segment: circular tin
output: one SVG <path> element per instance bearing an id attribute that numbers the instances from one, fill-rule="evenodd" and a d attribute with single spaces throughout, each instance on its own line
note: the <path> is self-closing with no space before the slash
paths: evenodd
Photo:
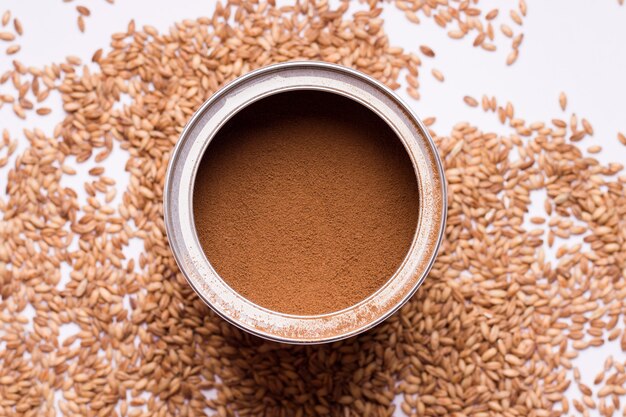
<path id="1" fill-rule="evenodd" d="M 310 344 L 335 341 L 352 336 L 371 328 L 383 321 L 401 307 L 415 292 L 424 280 L 433 264 L 444 233 L 447 208 L 446 186 L 443 169 L 437 151 L 428 131 L 419 119 L 397 95 L 378 81 L 358 71 L 330 63 L 308 61 L 283 63 L 260 68 L 236 79 L 222 88 L 203 104 L 186 125 L 172 154 L 167 173 L 164 194 L 164 217 L 168 240 L 179 267 L 189 283 L 203 301 L 225 320 L 242 329 L 264 338 L 285 343 Z M 248 105 L 270 95 L 293 90 L 316 90 L 338 94 L 353 100 L 372 110 L 392 128 L 405 147 L 415 170 L 420 198 L 418 224 L 410 248 L 402 263 L 395 273 L 381 288 L 359 303 L 340 311 L 312 316 L 301 316 L 276 312 L 255 304 L 232 289 L 216 272 L 205 255 L 199 242 L 194 223 L 192 201 L 195 177 L 204 152 L 221 127 L 237 112 Z"/>

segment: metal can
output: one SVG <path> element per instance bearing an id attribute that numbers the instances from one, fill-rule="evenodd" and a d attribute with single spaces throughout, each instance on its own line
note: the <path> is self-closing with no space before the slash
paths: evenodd
<path id="1" fill-rule="evenodd" d="M 358 71 L 334 64 L 310 61 L 281 63 L 258 69 L 236 79 L 218 91 L 197 110 L 184 129 L 170 159 L 164 193 L 164 218 L 169 244 L 180 269 L 198 296 L 220 316 L 237 327 L 263 338 L 284 343 L 307 344 L 330 342 L 350 337 L 367 330 L 382 322 L 396 311 L 415 293 L 426 277 L 433 264 L 444 233 L 447 208 L 446 185 L 442 164 L 428 131 L 416 115 L 393 91 L 374 79 Z M 395 274 L 379 289 L 361 302 L 340 311 L 319 315 L 301 316 L 276 312 L 255 304 L 242 296 L 226 284 L 211 265 L 200 244 L 194 224 L 192 201 L 195 177 L 204 152 L 221 127 L 236 113 L 250 104 L 270 95 L 294 90 L 314 90 L 338 94 L 355 101 L 368 108 L 385 121 L 395 132 L 412 161 L 418 183 L 420 203 L 417 229 L 407 254 Z"/>

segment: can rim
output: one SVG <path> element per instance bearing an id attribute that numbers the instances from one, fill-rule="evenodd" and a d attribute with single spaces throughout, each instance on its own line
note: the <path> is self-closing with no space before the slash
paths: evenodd
<path id="1" fill-rule="evenodd" d="M 164 220 L 167 237 L 175 260 L 184 277 L 200 298 L 222 318 L 241 329 L 269 340 L 295 344 L 310 344 L 330 342 L 354 336 L 379 324 L 388 318 L 410 299 L 422 284 L 434 263 L 444 235 L 447 212 L 447 186 L 442 162 L 427 128 L 411 108 L 395 93 L 379 81 L 359 71 L 336 64 L 314 61 L 292 61 L 259 68 L 233 80 L 212 95 L 208 100 L 203 103 L 186 124 L 171 154 L 166 174 L 163 203 Z M 420 213 L 418 223 L 422 222 L 423 210 L 422 186 L 419 168 L 406 140 L 414 140 L 427 151 L 432 170 L 428 172 L 440 181 L 432 186 L 439 195 L 435 197 L 438 202 L 439 220 L 430 226 L 432 230 L 437 230 L 435 242 L 430 242 L 426 260 L 411 275 L 412 284 L 379 314 L 372 313 L 371 319 L 361 319 L 362 323 L 346 331 L 314 337 L 300 337 L 296 328 L 286 333 L 277 333 L 270 323 L 263 328 L 253 324 L 254 320 L 247 320 L 233 311 L 224 311 L 206 294 L 210 289 L 200 287 L 197 276 L 193 278 L 190 263 L 206 261 L 209 273 L 213 273 L 221 280 L 206 258 L 189 260 L 185 258 L 185 249 L 190 249 L 189 245 L 200 246 L 194 226 L 192 236 L 180 236 L 180 211 L 176 204 L 176 182 L 175 175 L 180 166 L 181 153 L 206 112 L 231 93 L 252 80 L 270 74 L 285 74 L 296 71 L 308 70 L 330 71 L 345 76 L 357 82 L 368 84 L 394 104 L 403 114 L 399 117 L 414 125 L 419 134 L 420 138 L 399 137 L 413 164 L 420 192 Z M 299 316 L 275 312 L 256 305 L 255 306 L 278 317 L 289 317 L 295 320 L 302 319 L 302 324 L 306 325 L 310 319 L 329 319 L 374 299 L 377 294 L 401 272 L 414 249 L 420 232 L 420 224 L 418 224 L 410 248 L 398 271 L 378 290 L 362 301 L 341 311 L 312 316 Z M 199 161 L 213 137 L 199 139 L 205 143 L 196 158 L 192 176 L 192 189 Z M 253 102 L 251 101 L 237 109 L 213 129 L 214 134 L 235 113 Z M 381 112 L 367 103 L 361 102 L 386 121 L 392 129 L 397 130 Z M 265 95 L 269 95 L 291 90 L 282 89 Z M 311 89 L 307 84 L 293 89 Z M 346 97 L 358 101 L 344 91 Z M 263 94 L 257 94 L 257 99 L 263 98 Z M 239 295 L 240 299 L 252 302 Z M 190 242 L 191 237 L 196 241 Z"/>

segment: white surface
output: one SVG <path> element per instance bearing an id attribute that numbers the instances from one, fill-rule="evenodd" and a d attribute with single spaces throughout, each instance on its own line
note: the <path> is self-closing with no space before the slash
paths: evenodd
<path id="1" fill-rule="evenodd" d="M 617 142 L 617 131 L 626 131 L 626 7 L 620 7 L 616 0 L 600 0 L 592 2 L 581 0 L 528 0 L 529 11 L 522 29 L 509 21 L 508 10 L 517 6 L 517 1 L 482 0 L 480 8 L 487 11 L 490 5 L 500 7 L 500 16 L 495 25 L 497 52 L 488 52 L 471 46 L 472 39 L 453 40 L 430 19 L 423 18 L 419 26 L 409 23 L 400 11 L 388 4 L 382 16 L 386 21 L 385 28 L 393 44 L 415 51 L 424 43 L 436 51 L 436 58 L 423 57 L 423 64 L 420 70 L 421 100 L 417 103 L 401 92 L 421 117 L 436 116 L 438 121 L 432 128 L 440 134 L 446 134 L 456 122 L 467 120 L 485 130 L 507 133 L 508 129 L 499 124 L 494 113 L 485 113 L 479 108 L 470 108 L 462 102 L 463 95 L 471 95 L 480 100 L 482 94 L 495 95 L 500 104 L 510 101 L 514 104 L 516 115 L 528 121 L 548 121 L 555 116 L 568 120 L 571 112 L 588 119 L 594 126 L 595 136 L 579 145 L 584 149 L 593 144 L 601 144 L 605 150 L 597 158 L 604 162 L 626 162 L 626 147 Z M 111 33 L 124 31 L 130 19 L 135 19 L 138 28 L 147 23 L 163 31 L 176 21 L 210 14 L 215 3 L 207 0 L 187 0 L 174 2 L 170 0 L 119 0 L 114 6 L 102 1 L 64 3 L 60 0 L 2 0 L 0 12 L 9 8 L 24 24 L 24 36 L 18 39 L 23 49 L 14 57 L 26 65 L 39 67 L 54 62 L 62 62 L 67 55 L 78 56 L 87 64 L 95 50 L 108 47 Z M 51 115 L 42 118 L 30 113 L 25 122 L 14 117 L 10 106 L 5 105 L 0 111 L 0 129 L 7 127 L 14 137 L 21 137 L 22 127 L 38 127 L 50 134 L 62 115 L 57 96 L 45 104 L 51 106 L 56 98 L 57 107 Z M 611 353 L 617 359 L 625 360 L 618 343 L 608 343 L 603 348 L 584 351 L 573 363 L 581 369 L 583 379 L 588 385 L 603 366 L 604 359 Z M 499 32 L 499 23 L 506 21 L 517 33 L 522 30 L 525 36 L 517 62 L 511 68 L 504 65 L 511 41 Z M 125 173 L 112 168 L 125 162 L 116 159 L 125 157 L 120 152 L 103 163 L 108 174 L 117 178 L 123 185 L 128 181 Z M 85 19 L 86 33 L 80 33 L 76 24 L 76 4 L 88 5 L 93 14 Z M 560 90 L 568 93 L 567 113 L 562 113 L 557 102 Z M 10 68 L 12 58 L 0 53 L 0 74 Z M 435 67 L 445 74 L 445 83 L 437 82 L 429 72 Z M 9 165 L 0 171 L 0 191 L 3 196 Z M 582 398 L 573 383 L 567 395 L 573 398 Z M 136 256 L 142 245 L 137 245 L 126 253 Z M 0 48 L 5 49 L 8 44 L 0 41 Z M 8 89 L 0 85 L 0 93 Z"/>

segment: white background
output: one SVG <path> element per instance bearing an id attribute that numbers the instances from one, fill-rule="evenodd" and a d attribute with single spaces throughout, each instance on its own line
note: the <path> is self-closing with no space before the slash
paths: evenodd
<path id="1" fill-rule="evenodd" d="M 421 100 L 417 102 L 400 92 L 422 118 L 437 116 L 433 130 L 444 136 L 456 122 L 467 120 L 485 130 L 508 133 L 508 129 L 500 125 L 494 113 L 485 113 L 479 108 L 469 108 L 461 99 L 468 94 L 480 100 L 483 94 L 496 95 L 499 105 L 511 101 L 515 107 L 515 116 L 529 121 L 548 121 L 555 117 L 569 120 L 572 111 L 590 120 L 596 133 L 579 145 L 583 150 L 596 143 L 605 149 L 597 158 L 604 162 L 626 162 L 626 147 L 617 142 L 617 131 L 626 132 L 626 7 L 618 5 L 617 0 L 528 0 L 528 14 L 521 29 L 507 17 L 509 10 L 517 7 L 517 1 L 482 0 L 478 6 L 485 11 L 497 6 L 501 12 L 496 24 L 496 53 L 471 47 L 472 38 L 453 40 L 431 20 L 423 17 L 420 25 L 411 24 L 393 5 L 387 5 L 382 16 L 392 44 L 417 52 L 420 45 L 428 45 L 437 53 L 435 58 L 423 57 L 419 76 Z M 2 52 L 10 43 L 0 41 L 0 74 L 9 69 L 14 58 L 29 66 L 41 67 L 50 63 L 63 61 L 67 55 L 74 55 L 89 63 L 92 55 L 98 48 L 108 49 L 111 34 L 125 31 L 130 19 L 135 19 L 138 28 L 147 23 L 165 31 L 176 21 L 212 14 L 214 2 L 209 0 L 118 0 L 114 6 L 102 0 L 65 3 L 60 0 L 1 0 L 0 13 L 9 8 L 24 26 L 24 35 L 17 40 L 23 49 L 10 58 Z M 25 148 L 21 129 L 39 127 L 49 134 L 63 115 L 58 96 L 50 96 L 45 105 L 55 109 L 51 115 L 41 118 L 31 113 L 24 122 L 14 116 L 9 104 L 0 109 L 0 129 L 8 128 L 12 136 L 22 138 L 19 149 Z M 610 354 L 622 362 L 626 357 L 617 343 L 608 343 L 602 348 L 584 352 L 572 363 L 580 368 L 584 381 L 591 386 L 593 378 L 602 368 L 605 358 Z M 505 63 L 512 42 L 498 31 L 503 22 L 525 35 L 517 62 L 508 68 Z M 126 174 L 115 168 L 124 165 L 125 156 L 118 151 L 104 163 L 108 175 L 117 178 L 119 188 L 128 182 Z M 80 4 L 89 7 L 93 15 L 85 18 L 86 32 L 80 34 L 76 23 L 77 13 L 75 6 Z M 559 109 L 558 96 L 562 90 L 568 94 L 568 107 L 565 113 Z M 9 165 L 0 171 L 0 198 L 4 198 L 4 189 Z M 432 68 L 440 69 L 446 81 L 440 84 L 430 73 Z M 581 395 L 573 383 L 567 396 L 580 399 Z M 142 245 L 132 245 L 129 255 L 136 257 Z M 76 178 L 75 189 L 82 189 L 81 178 Z M 0 93 L 12 89 L 0 85 Z M 531 208 L 541 214 L 542 207 Z"/>

